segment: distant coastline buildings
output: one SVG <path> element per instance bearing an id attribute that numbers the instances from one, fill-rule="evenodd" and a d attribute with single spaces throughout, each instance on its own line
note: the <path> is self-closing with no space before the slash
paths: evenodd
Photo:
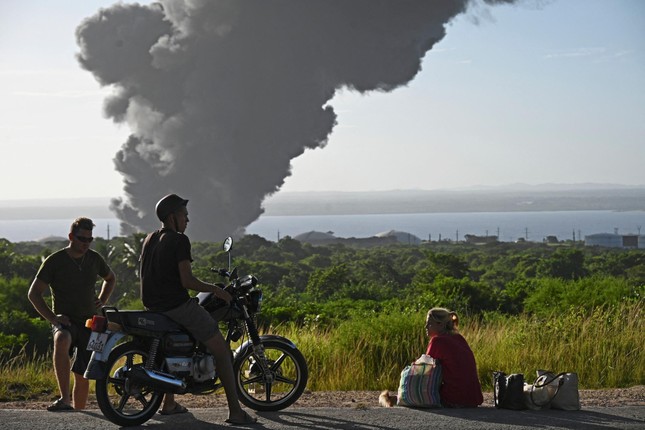
<path id="1" fill-rule="evenodd" d="M 294 239 L 304 243 L 315 245 L 344 244 L 362 247 L 367 247 L 392 244 L 418 245 L 425 241 L 410 233 L 401 231 L 391 230 L 371 237 L 359 238 L 354 237 L 346 238 L 335 236 L 333 232 L 322 232 L 312 231 L 295 236 Z M 645 235 L 635 234 L 601 233 L 584 236 L 584 245 L 591 247 L 600 247 L 630 249 L 645 249 Z M 463 243 L 479 245 L 496 243 L 500 240 L 497 235 L 483 236 L 469 234 L 465 234 Z M 560 243 L 555 236 L 549 236 L 543 239 L 543 243 L 555 244 Z M 522 238 L 518 242 L 527 241 Z M 445 239 L 446 243 L 452 240 Z"/>
<path id="2" fill-rule="evenodd" d="M 615 248 L 640 249 L 645 249 L 645 235 L 629 234 L 623 235 L 615 233 L 600 233 L 585 236 L 584 241 L 586 246 L 593 246 Z"/>

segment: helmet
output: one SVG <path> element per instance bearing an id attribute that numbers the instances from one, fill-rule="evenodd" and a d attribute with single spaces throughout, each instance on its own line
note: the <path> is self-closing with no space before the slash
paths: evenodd
<path id="1" fill-rule="evenodd" d="M 169 194 L 164 197 L 158 201 L 155 208 L 156 214 L 160 221 L 164 221 L 169 215 L 174 213 L 178 211 L 182 206 L 187 206 L 188 200 L 182 198 L 175 194 Z"/>

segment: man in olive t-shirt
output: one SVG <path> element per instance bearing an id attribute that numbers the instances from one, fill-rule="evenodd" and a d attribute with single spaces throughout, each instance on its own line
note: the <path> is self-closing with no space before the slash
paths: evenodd
<path id="1" fill-rule="evenodd" d="M 83 409 L 86 405 L 89 388 L 89 381 L 83 377 L 90 355 L 86 348 L 90 332 L 85 326 L 85 321 L 95 315 L 97 310 L 106 303 L 114 288 L 115 282 L 115 275 L 100 255 L 89 248 L 92 241 L 93 222 L 87 218 L 78 218 L 72 224 L 69 235 L 69 246 L 48 256 L 41 266 L 29 290 L 28 296 L 34 307 L 52 326 L 54 342 L 54 369 L 60 391 L 61 397 L 48 407 L 48 411 L 65 411 L 75 409 Z M 76 358 L 71 369 L 74 375 L 73 397 L 70 395 L 70 354 L 76 347 Z M 53 309 L 49 308 L 43 296 L 48 286 L 51 290 L 53 301 Z M 104 280 L 98 297 L 95 291 L 95 284 L 99 275 Z M 73 398 L 73 408 L 70 400 Z"/>

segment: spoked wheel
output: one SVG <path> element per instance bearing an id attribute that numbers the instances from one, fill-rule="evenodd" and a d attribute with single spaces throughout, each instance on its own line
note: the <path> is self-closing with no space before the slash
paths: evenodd
<path id="1" fill-rule="evenodd" d="M 136 366 L 144 366 L 148 353 L 138 344 L 129 342 L 118 346 L 111 353 L 106 363 L 107 372 L 105 378 L 96 381 L 96 394 L 98 404 L 105 417 L 115 424 L 122 426 L 136 426 L 148 421 L 158 410 L 163 398 L 163 393 L 155 390 L 151 387 L 137 383 L 126 377 L 127 373 Z"/>
<path id="2" fill-rule="evenodd" d="M 275 411 L 283 409 L 293 404 L 302 395 L 308 380 L 308 370 L 305 359 L 300 351 L 288 343 L 277 339 L 267 339 L 262 341 L 269 369 L 263 370 L 258 358 L 255 354 L 251 345 L 241 351 L 234 361 L 234 372 L 236 376 L 236 386 L 240 400 L 245 405 L 255 410 L 262 411 Z"/>

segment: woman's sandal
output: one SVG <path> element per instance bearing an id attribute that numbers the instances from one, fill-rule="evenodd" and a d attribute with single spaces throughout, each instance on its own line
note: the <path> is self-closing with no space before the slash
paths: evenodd
<path id="1" fill-rule="evenodd" d="M 188 412 L 188 409 L 178 403 L 175 403 L 175 405 L 172 410 L 166 411 L 165 412 L 162 408 L 159 412 L 159 414 L 164 415 L 169 415 L 180 414 Z"/>
<path id="2" fill-rule="evenodd" d="M 71 405 L 64 403 L 60 398 L 55 401 L 49 406 L 47 408 L 48 411 L 55 412 L 69 411 L 73 411 L 74 409 Z"/>
<path id="3" fill-rule="evenodd" d="M 225 422 L 230 424 L 237 425 L 249 425 L 256 424 L 257 422 L 257 418 L 250 415 L 245 411 L 243 411 L 244 413 L 244 418 L 243 420 L 239 420 L 230 418 L 226 419 Z"/>

